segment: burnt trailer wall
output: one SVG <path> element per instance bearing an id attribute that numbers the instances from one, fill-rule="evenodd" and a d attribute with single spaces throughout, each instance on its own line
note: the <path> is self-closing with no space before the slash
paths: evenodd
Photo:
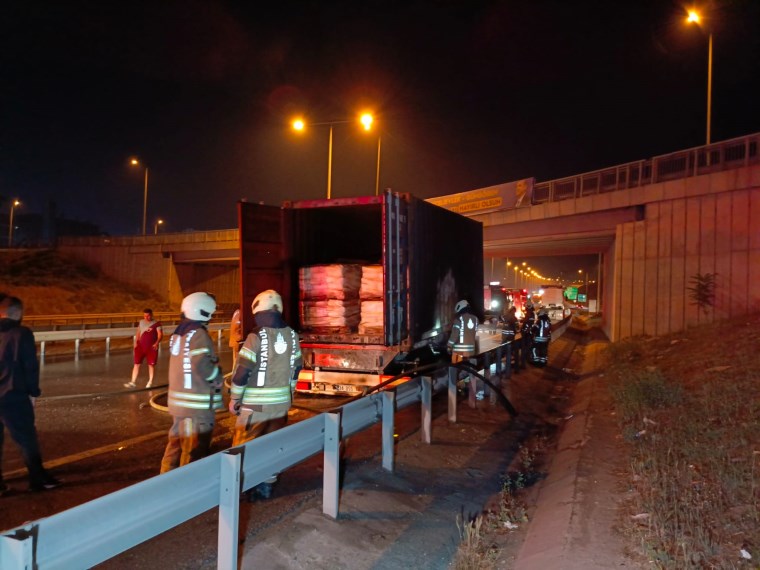
<path id="1" fill-rule="evenodd" d="M 413 198 L 410 214 L 411 245 L 409 253 L 410 263 L 411 332 L 414 342 L 420 341 L 425 333 L 436 328 L 448 330 L 453 320 L 454 305 L 461 299 L 468 300 L 475 312 L 482 318 L 483 314 L 482 276 L 483 268 L 482 252 L 483 248 L 482 227 L 481 223 L 418 199 Z"/>

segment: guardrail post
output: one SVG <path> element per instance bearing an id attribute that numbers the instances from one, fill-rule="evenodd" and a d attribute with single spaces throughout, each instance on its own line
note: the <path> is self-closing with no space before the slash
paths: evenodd
<path id="1" fill-rule="evenodd" d="M 109 355 L 110 353 L 110 347 L 111 339 L 110 337 L 106 337 L 105 344 L 105 351 L 106 355 Z"/>
<path id="2" fill-rule="evenodd" d="M 80 339 L 75 339 L 75 359 L 77 359 L 79 358 L 80 348 Z"/>
<path id="3" fill-rule="evenodd" d="M 43 360 L 44 359 L 45 353 L 45 341 L 41 341 L 40 346 L 40 356 Z"/>
<path id="4" fill-rule="evenodd" d="M 241 482 L 240 477 L 243 448 L 233 448 L 220 453 L 220 487 L 218 533 L 218 545 L 217 568 L 221 570 L 236 570 L 238 566 L 238 541 L 239 509 L 241 489 Z"/>
<path id="5" fill-rule="evenodd" d="M 424 443 L 431 444 L 432 403 L 432 378 L 428 376 L 423 376 L 421 379 L 421 439 Z"/>
<path id="6" fill-rule="evenodd" d="M 458 378 L 458 369 L 453 367 L 448 367 L 448 421 L 455 424 L 457 420 L 457 388 L 456 386 Z"/>
<path id="7" fill-rule="evenodd" d="M 323 513 L 337 520 L 339 509 L 339 491 L 340 443 L 341 439 L 340 434 L 341 412 L 334 413 L 324 413 L 325 419 L 325 425 L 323 483 Z"/>
<path id="8" fill-rule="evenodd" d="M 0 568 L 11 570 L 30 570 L 35 567 L 34 562 L 34 536 L 36 533 L 36 528 L 31 530 L 24 529 L 16 532 L 16 536 L 0 535 Z"/>
<path id="9" fill-rule="evenodd" d="M 395 415 L 395 392 L 391 391 L 383 391 L 382 396 L 382 467 L 388 471 L 393 472 L 395 461 L 394 449 Z"/>

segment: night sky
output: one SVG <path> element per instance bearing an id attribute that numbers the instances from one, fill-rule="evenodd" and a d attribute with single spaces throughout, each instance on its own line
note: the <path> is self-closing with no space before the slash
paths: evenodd
<path id="1" fill-rule="evenodd" d="M 296 113 L 314 122 L 353 120 L 363 109 L 373 110 L 379 130 L 367 135 L 352 123 L 334 125 L 332 197 L 374 194 L 378 135 L 382 136 L 380 186 L 425 197 L 455 193 L 527 177 L 543 181 L 705 144 L 708 31 L 685 25 L 685 5 L 670 1 L 416 1 L 202 2 L 198 0 L 11 2 L 4 2 L 0 30 L 0 192 L 5 212 L 9 196 L 23 200 L 25 212 L 40 212 L 53 199 L 61 216 L 95 223 L 112 235 L 139 233 L 142 224 L 143 172 L 127 163 L 135 154 L 150 167 L 148 231 L 159 216 L 166 220 L 165 231 L 235 228 L 235 202 L 241 198 L 279 205 L 283 200 L 323 198 L 326 190 L 328 129 L 322 125 L 298 136 L 287 125 Z M 709 5 L 709 27 L 714 35 L 713 142 L 760 131 L 760 3 L 756 0 L 716 0 Z"/>

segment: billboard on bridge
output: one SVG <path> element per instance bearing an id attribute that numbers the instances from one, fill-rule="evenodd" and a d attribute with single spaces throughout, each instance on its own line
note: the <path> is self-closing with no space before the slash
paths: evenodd
<path id="1" fill-rule="evenodd" d="M 430 203 L 461 214 L 478 214 L 530 205 L 535 178 L 528 178 L 512 182 L 506 183 L 470 191 L 426 199 Z"/>

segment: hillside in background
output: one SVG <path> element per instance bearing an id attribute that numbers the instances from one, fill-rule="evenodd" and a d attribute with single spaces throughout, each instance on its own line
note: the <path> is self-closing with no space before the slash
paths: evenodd
<path id="1" fill-rule="evenodd" d="M 102 274 L 100 270 L 52 250 L 0 252 L 0 291 L 21 298 L 25 305 L 26 315 L 141 312 L 146 306 L 158 311 L 171 309 L 168 303 L 146 287 L 142 287 L 121 283 Z"/>

